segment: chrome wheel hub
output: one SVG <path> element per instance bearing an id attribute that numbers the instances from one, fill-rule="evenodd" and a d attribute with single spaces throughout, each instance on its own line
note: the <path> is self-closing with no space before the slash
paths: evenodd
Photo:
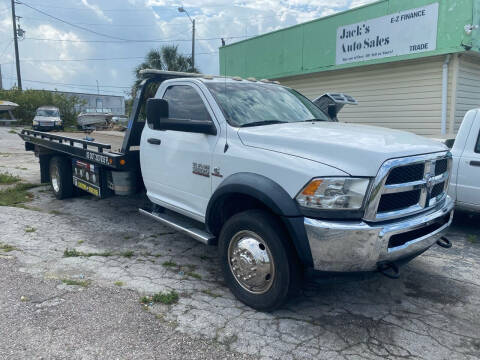
<path id="1" fill-rule="evenodd" d="M 55 192 L 59 192 L 60 185 L 59 187 L 59 185 L 60 179 L 58 167 L 54 166 L 50 174 L 51 179 L 51 183 L 53 188 Z"/>
<path id="2" fill-rule="evenodd" d="M 238 283 L 246 290 L 252 293 L 257 294 L 264 293 L 269 290 L 273 282 L 275 274 L 275 268 L 272 255 L 268 247 L 261 237 L 250 231 L 241 231 L 234 235 L 230 243 L 228 251 L 228 260 L 231 271 Z"/>

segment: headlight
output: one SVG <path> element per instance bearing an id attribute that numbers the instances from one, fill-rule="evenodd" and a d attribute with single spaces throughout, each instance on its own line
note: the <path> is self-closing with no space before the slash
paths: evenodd
<path id="1" fill-rule="evenodd" d="M 38 125 L 38 121 L 34 120 L 33 121 L 33 125 Z"/>
<path id="2" fill-rule="evenodd" d="M 300 206 L 311 209 L 326 210 L 358 210 L 362 208 L 363 202 L 369 183 L 369 179 L 361 178 L 315 178 L 308 185 L 303 188 L 301 192 L 297 195 L 296 200 Z"/>

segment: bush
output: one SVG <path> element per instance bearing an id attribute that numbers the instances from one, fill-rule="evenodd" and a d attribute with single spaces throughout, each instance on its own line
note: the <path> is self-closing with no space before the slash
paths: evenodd
<path id="1" fill-rule="evenodd" d="M 30 89 L 22 91 L 15 88 L 8 90 L 0 90 L 0 99 L 11 101 L 19 105 L 13 112 L 13 113 L 19 124 L 26 124 L 31 125 L 33 119 L 37 108 L 41 106 L 53 106 L 58 107 L 65 127 L 72 126 L 76 126 L 78 113 L 75 109 L 75 105 L 82 105 L 84 101 L 76 97 L 45 90 L 36 90 Z"/>

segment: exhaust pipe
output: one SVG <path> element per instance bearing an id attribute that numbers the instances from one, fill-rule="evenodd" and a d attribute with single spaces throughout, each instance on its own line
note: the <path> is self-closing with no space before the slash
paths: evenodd
<path id="1" fill-rule="evenodd" d="M 452 247 L 452 244 L 449 239 L 444 236 L 435 242 L 440 246 L 440 247 L 448 249 Z"/>
<path id="2" fill-rule="evenodd" d="M 387 277 L 391 279 L 398 279 L 400 276 L 400 272 L 399 268 L 395 263 L 391 262 L 382 262 L 377 264 L 377 270 L 382 274 Z"/>

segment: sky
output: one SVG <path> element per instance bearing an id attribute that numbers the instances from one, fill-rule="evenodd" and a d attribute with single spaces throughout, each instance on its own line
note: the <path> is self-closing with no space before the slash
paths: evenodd
<path id="1" fill-rule="evenodd" d="M 219 74 L 218 49 L 221 45 L 221 38 L 225 38 L 227 44 L 366 4 L 375 0 L 191 0 L 182 2 L 155 0 L 17 0 L 16 15 L 21 16 L 20 23 L 22 29 L 26 31 L 24 39 L 19 41 L 19 49 L 23 88 L 44 89 L 119 95 L 125 95 L 134 81 L 134 69 L 150 49 L 159 48 L 163 45 L 178 45 L 179 53 L 191 55 L 191 22 L 185 13 L 178 12 L 178 7 L 183 6 L 196 21 L 195 65 L 204 74 Z M 16 83 L 16 76 L 11 15 L 10 0 L 0 0 L 0 61 L 4 88 L 9 88 Z"/>

